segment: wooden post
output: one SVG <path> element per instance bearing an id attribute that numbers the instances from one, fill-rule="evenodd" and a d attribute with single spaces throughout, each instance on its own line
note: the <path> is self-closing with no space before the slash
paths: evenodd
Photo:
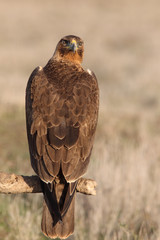
<path id="1" fill-rule="evenodd" d="M 26 176 L 13 174 L 9 174 L 1 172 L 0 173 L 0 193 L 9 194 L 28 193 L 41 193 L 42 191 L 39 177 L 35 175 L 33 176 Z M 78 192 L 89 195 L 96 195 L 96 191 L 95 189 L 96 185 L 97 185 L 95 181 L 90 179 L 80 178 L 77 185 L 76 190 Z"/>

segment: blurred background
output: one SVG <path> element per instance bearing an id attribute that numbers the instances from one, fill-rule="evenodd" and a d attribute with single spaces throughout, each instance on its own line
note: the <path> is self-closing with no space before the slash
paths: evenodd
<path id="1" fill-rule="evenodd" d="M 60 38 L 66 35 L 72 34 L 80 36 L 85 41 L 85 53 L 83 67 L 94 71 L 98 79 L 100 90 L 100 105 L 99 120 L 95 142 L 90 164 L 86 176 L 95 179 L 98 184 L 96 196 L 85 196 L 77 193 L 76 206 L 75 233 L 68 239 L 77 240 L 150 240 L 160 239 L 160 93 L 160 0 L 136 0 L 132 1 L 124 0 L 83 0 L 79 1 L 51 0 L 41 1 L 6 0 L 0 2 L 0 148 L 0 171 L 28 175 L 34 174 L 30 164 L 25 126 L 25 113 L 24 108 L 25 90 L 28 79 L 33 69 L 39 65 L 44 66 L 53 54 L 56 45 Z M 0 240 L 42 240 L 46 239 L 41 232 L 40 226 L 42 211 L 42 194 L 4 195 L 0 194 Z"/>

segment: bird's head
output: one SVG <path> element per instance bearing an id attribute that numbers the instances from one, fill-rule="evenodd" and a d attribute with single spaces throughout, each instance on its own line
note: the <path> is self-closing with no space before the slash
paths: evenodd
<path id="1" fill-rule="evenodd" d="M 54 58 L 58 59 L 59 60 L 63 60 L 70 61 L 76 63 L 81 64 L 81 63 L 83 59 L 84 48 L 84 44 L 81 38 L 80 38 L 76 36 L 70 35 L 62 38 L 58 43 L 54 54 Z"/>

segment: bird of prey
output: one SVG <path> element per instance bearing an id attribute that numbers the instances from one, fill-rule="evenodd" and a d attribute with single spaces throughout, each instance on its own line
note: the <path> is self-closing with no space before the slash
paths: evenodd
<path id="1" fill-rule="evenodd" d="M 31 164 L 34 170 L 41 180 L 44 197 L 42 223 L 41 222 L 42 231 L 45 235 L 51 238 L 58 238 L 64 239 L 74 232 L 74 212 L 75 192 L 77 181 L 86 171 L 90 159 L 98 117 L 99 99 L 99 91 L 96 77 L 92 71 L 83 69 L 81 65 L 83 58 L 84 48 L 84 44 L 81 38 L 73 35 L 63 37 L 59 42 L 52 57 L 44 67 L 38 66 L 32 73 L 28 81 L 26 92 L 26 122 Z"/>

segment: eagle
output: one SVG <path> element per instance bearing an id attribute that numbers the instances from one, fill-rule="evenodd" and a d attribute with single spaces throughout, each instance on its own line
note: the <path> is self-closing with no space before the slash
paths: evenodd
<path id="1" fill-rule="evenodd" d="M 28 141 L 31 164 L 35 172 L 40 178 L 44 198 L 42 220 L 41 225 L 42 231 L 47 237 L 65 239 L 74 232 L 74 215 L 75 195 L 77 180 L 84 175 L 88 166 L 91 154 L 97 124 L 99 103 L 99 90 L 97 80 L 95 74 L 89 70 L 84 70 L 81 64 L 83 59 L 84 49 L 84 43 L 82 39 L 73 35 L 69 35 L 62 38 L 58 43 L 52 57 L 44 67 L 39 66 L 34 70 L 29 78 L 26 89 L 26 121 Z"/>

